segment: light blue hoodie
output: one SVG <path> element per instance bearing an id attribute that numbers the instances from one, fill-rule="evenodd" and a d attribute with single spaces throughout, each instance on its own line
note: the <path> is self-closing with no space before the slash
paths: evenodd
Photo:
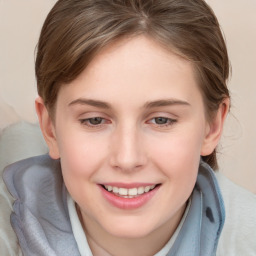
<path id="1" fill-rule="evenodd" d="M 17 235 L 24 256 L 80 256 L 72 230 L 67 207 L 67 192 L 62 177 L 60 163 L 58 160 L 52 160 L 48 155 L 44 155 L 23 160 L 8 166 L 4 172 L 4 179 L 8 189 L 12 195 L 16 200 L 13 207 L 13 212 L 11 216 L 11 223 Z M 224 222 L 225 216 L 224 205 L 218 184 L 213 171 L 206 163 L 201 161 L 197 181 L 191 197 L 191 206 L 179 234 L 174 243 L 167 256 L 215 256 L 219 238 Z"/>

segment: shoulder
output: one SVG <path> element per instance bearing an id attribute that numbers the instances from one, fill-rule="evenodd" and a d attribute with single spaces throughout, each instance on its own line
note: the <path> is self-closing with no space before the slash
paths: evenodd
<path id="1" fill-rule="evenodd" d="M 3 170 L 0 170 L 0 176 L 1 174 L 0 183 L 0 217 L 1 215 L 0 222 L 0 241 L 1 255 L 4 256 L 17 256 L 21 255 L 21 252 L 16 235 L 13 230 L 10 221 L 10 217 L 12 210 L 12 204 L 14 200 L 8 191 L 2 179 L 2 174 Z"/>
<path id="2" fill-rule="evenodd" d="M 16 235 L 17 231 L 21 229 L 20 223 L 25 223 L 23 218 L 27 213 L 24 209 L 38 209 L 42 214 L 42 210 L 39 203 L 35 208 L 30 208 L 30 203 L 36 202 L 41 203 L 43 197 L 49 198 L 48 206 L 58 189 L 60 195 L 61 194 L 62 184 L 62 179 L 60 173 L 60 166 L 59 161 L 53 160 L 47 155 L 41 155 L 18 161 L 9 165 L 1 171 L 0 190 L 0 240 L 1 256 L 16 256 L 22 255 L 18 240 Z M 13 227 L 15 227 L 16 233 L 14 232 Z M 37 200 L 33 200 L 33 198 L 37 198 Z"/>
<path id="3" fill-rule="evenodd" d="M 234 256 L 247 255 L 256 255 L 256 195 L 250 192 L 235 184 L 222 174 L 220 173 L 216 173 L 216 177 L 217 177 L 222 194 L 225 206 L 226 214 L 226 218 L 223 230 L 220 238 L 218 250 L 218 254 L 217 255 L 221 256 L 230 255 Z"/>
<path id="4" fill-rule="evenodd" d="M 15 162 L 22 159 L 35 155 L 43 154 L 47 152 L 47 148 L 43 141 L 42 135 L 40 134 L 40 130 L 38 125 L 31 124 L 26 122 L 20 122 L 9 126 L 2 130 L 0 134 L 0 217 L 0 240 L 1 256 L 17 256 L 21 255 L 21 252 L 16 235 L 12 228 L 10 221 L 10 216 L 12 212 L 14 199 L 13 198 L 7 189 L 3 181 L 3 171 L 6 166 Z"/>

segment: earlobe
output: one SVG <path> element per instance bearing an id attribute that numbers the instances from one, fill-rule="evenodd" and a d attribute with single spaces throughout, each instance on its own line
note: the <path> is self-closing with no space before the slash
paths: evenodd
<path id="1" fill-rule="evenodd" d="M 37 97 L 35 101 L 35 106 L 40 126 L 42 132 L 49 149 L 49 154 L 51 158 L 56 159 L 60 158 L 57 141 L 56 138 L 55 128 L 52 120 L 46 107 L 42 98 L 41 97 Z"/>
<path id="2" fill-rule="evenodd" d="M 222 134 L 224 123 L 225 120 L 229 110 L 229 104 L 230 106 L 229 98 L 225 98 L 222 103 L 221 103 L 217 112 L 214 118 L 211 123 L 209 123 L 203 143 L 201 151 L 201 155 L 204 156 L 210 155 L 214 150 L 217 146 Z"/>

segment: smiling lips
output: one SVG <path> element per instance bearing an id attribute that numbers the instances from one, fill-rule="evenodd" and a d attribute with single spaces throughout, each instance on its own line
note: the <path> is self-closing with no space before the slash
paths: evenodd
<path id="1" fill-rule="evenodd" d="M 104 185 L 104 188 L 109 192 L 111 192 L 120 197 L 127 198 L 133 198 L 137 196 L 141 195 L 148 192 L 156 187 L 156 185 L 146 186 L 141 186 L 137 188 L 136 187 L 132 188 L 125 188 L 119 187 L 121 188 L 115 187 L 117 186 Z"/>
<path id="2" fill-rule="evenodd" d="M 160 187 L 161 184 L 148 184 L 144 186 L 143 185 L 139 185 L 135 186 L 135 185 L 127 187 L 121 185 L 119 186 L 112 184 L 110 185 L 101 185 L 99 186 L 102 192 L 103 196 L 106 200 L 108 202 L 113 206 L 124 210 L 131 210 L 139 208 L 146 204 L 150 199 L 154 197 Z"/>

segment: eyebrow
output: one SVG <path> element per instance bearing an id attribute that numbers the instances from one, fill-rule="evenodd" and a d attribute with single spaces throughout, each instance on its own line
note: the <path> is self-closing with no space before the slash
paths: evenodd
<path id="1" fill-rule="evenodd" d="M 144 108 L 148 109 L 149 108 L 161 107 L 166 106 L 179 105 L 190 106 L 190 104 L 188 102 L 176 99 L 162 99 L 164 100 L 159 100 L 147 102 L 144 104 Z M 83 98 L 79 98 L 69 103 L 68 106 L 79 105 L 87 105 L 91 106 L 105 109 L 109 109 L 111 108 L 110 104 L 107 103 L 103 101 L 96 100 Z"/>
<path id="2" fill-rule="evenodd" d="M 159 100 L 148 102 L 144 105 L 145 108 L 149 108 L 160 107 L 166 106 L 179 105 L 189 106 L 191 105 L 187 102 L 182 100 L 176 99 L 166 99 L 162 100 Z"/>
<path id="3" fill-rule="evenodd" d="M 89 105 L 95 107 L 107 109 L 110 109 L 111 108 L 109 104 L 105 102 L 97 100 L 88 99 L 82 98 L 78 98 L 80 99 L 77 99 L 68 104 L 68 106 L 77 105 Z"/>

